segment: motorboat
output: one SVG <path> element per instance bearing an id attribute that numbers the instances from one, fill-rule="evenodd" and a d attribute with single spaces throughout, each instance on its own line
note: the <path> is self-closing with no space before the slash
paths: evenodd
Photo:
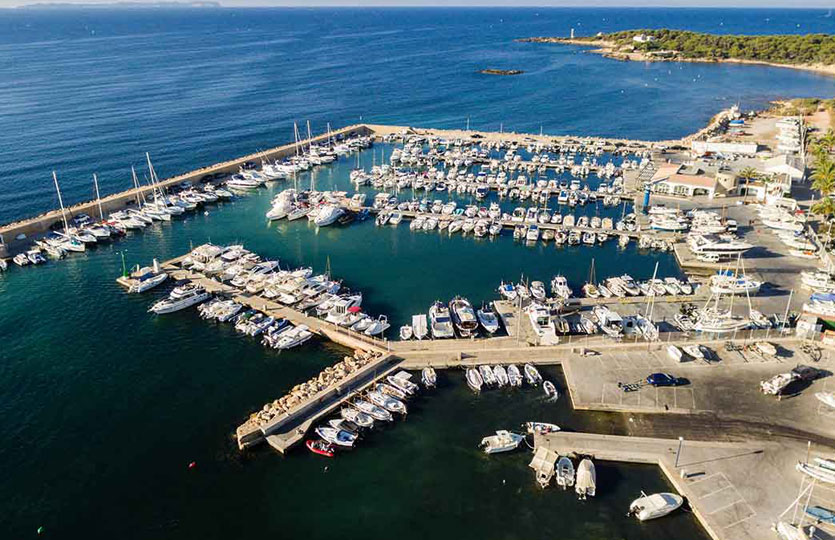
<path id="1" fill-rule="evenodd" d="M 274 346 L 277 349 L 284 350 L 298 346 L 312 338 L 313 334 L 306 325 L 299 325 L 284 332 Z"/>
<path id="2" fill-rule="evenodd" d="M 478 370 L 474 368 L 467 368 L 465 377 L 468 385 L 474 392 L 478 393 L 481 389 L 484 383 L 484 382 Z"/>
<path id="3" fill-rule="evenodd" d="M 710 281 L 710 289 L 712 293 L 719 294 L 743 294 L 752 295 L 758 293 L 763 283 L 745 276 L 723 275 L 713 275 Z"/>
<path id="4" fill-rule="evenodd" d="M 700 346 L 695 344 L 690 344 L 692 345 L 687 345 L 682 347 L 683 351 L 692 358 L 698 360 L 705 359 L 705 355 Z"/>
<path id="5" fill-rule="evenodd" d="M 820 401 L 826 405 L 830 407 L 835 408 L 835 392 L 815 392 L 815 397 Z"/>
<path id="6" fill-rule="evenodd" d="M 426 388 L 432 388 L 436 387 L 437 383 L 437 377 L 436 373 L 434 369 L 430 367 L 427 367 L 422 370 L 421 375 L 421 380 Z"/>
<path id="7" fill-rule="evenodd" d="M 374 423 L 374 418 L 370 416 L 370 415 L 355 408 L 346 406 L 340 410 L 340 416 L 345 419 L 349 420 L 360 427 L 368 429 L 373 427 Z"/>
<path id="8" fill-rule="evenodd" d="M 401 401 L 396 398 L 384 394 L 375 390 L 373 390 L 366 393 L 368 398 L 372 403 L 389 411 L 406 415 L 407 412 L 406 405 Z"/>
<path id="9" fill-rule="evenodd" d="M 490 335 L 495 334 L 499 329 L 499 321 L 497 315 L 488 306 L 482 306 L 482 308 L 477 311 L 477 318 L 483 329 Z"/>
<path id="10" fill-rule="evenodd" d="M 152 306 L 148 311 L 159 315 L 171 313 L 179 311 L 203 302 L 207 300 L 211 297 L 211 293 L 202 288 L 193 288 L 184 293 L 180 296 L 167 298 L 159 301 Z"/>
<path id="11" fill-rule="evenodd" d="M 572 460 L 566 456 L 561 456 L 557 462 L 556 467 L 556 484 L 564 489 L 566 489 L 575 485 L 575 471 Z"/>
<path id="12" fill-rule="evenodd" d="M 540 304 L 532 303 L 525 309 L 534 332 L 538 339 L 540 345 L 556 345 L 559 341 L 556 332 L 556 327 L 554 322 L 551 318 L 549 310 Z"/>
<path id="13" fill-rule="evenodd" d="M 497 365 L 493 367 L 493 374 L 496 381 L 499 387 L 503 387 L 509 385 L 509 378 L 506 370 L 502 365 Z"/>
<path id="14" fill-rule="evenodd" d="M 400 327 L 399 336 L 402 341 L 407 341 L 413 338 L 413 330 L 411 325 L 404 325 Z"/>
<path id="15" fill-rule="evenodd" d="M 353 406 L 359 411 L 369 416 L 375 420 L 386 421 L 394 420 L 392 414 L 386 409 L 369 402 L 361 399 L 358 399 L 353 402 Z"/>
<path id="16" fill-rule="evenodd" d="M 315 429 L 316 434 L 320 436 L 324 440 L 334 445 L 347 448 L 352 448 L 358 436 L 347 431 L 328 426 L 320 426 Z"/>
<path id="17" fill-rule="evenodd" d="M 427 318 L 426 314 L 412 315 L 412 324 L 413 334 L 416 339 L 421 340 L 427 336 L 429 332 L 427 322 Z"/>
<path id="18" fill-rule="evenodd" d="M 835 470 L 818 465 L 802 462 L 798 462 L 796 468 L 798 471 L 812 478 L 828 484 L 835 484 Z"/>
<path id="19" fill-rule="evenodd" d="M 567 280 L 564 276 L 558 275 L 553 278 L 551 284 L 552 294 L 558 298 L 569 299 L 573 294 L 573 292 L 569 286 Z"/>
<path id="20" fill-rule="evenodd" d="M 667 346 L 667 354 L 669 358 L 677 362 L 681 362 L 683 358 L 683 351 L 675 345 L 671 344 Z"/>
<path id="21" fill-rule="evenodd" d="M 498 290 L 501 296 L 507 300 L 512 301 L 516 300 L 517 296 L 517 292 L 515 286 L 511 283 L 506 283 L 502 282 L 499 287 Z"/>
<path id="22" fill-rule="evenodd" d="M 557 425 L 550 423 L 531 421 L 524 423 L 524 425 L 528 434 L 534 435 L 535 434 L 541 434 L 554 433 L 560 431 L 560 429 Z"/>
<path id="23" fill-rule="evenodd" d="M 559 396 L 558 392 L 554 384 L 550 381 L 544 381 L 543 385 L 543 389 L 546 397 L 546 399 L 553 401 L 557 400 Z"/>
<path id="24" fill-rule="evenodd" d="M 387 376 L 386 379 L 390 384 L 404 392 L 410 396 L 417 394 L 419 390 L 419 386 L 409 380 L 412 375 L 405 371 L 401 371 L 396 374 Z"/>
<path id="25" fill-rule="evenodd" d="M 456 297 L 450 303 L 450 310 L 455 329 L 461 337 L 471 337 L 477 335 L 478 321 L 476 314 L 468 300 L 460 297 Z"/>
<path id="26" fill-rule="evenodd" d="M 374 385 L 374 389 L 379 392 L 393 397 L 400 400 L 404 400 L 408 399 L 409 395 L 402 390 L 392 385 L 387 383 L 379 382 Z"/>
<path id="27" fill-rule="evenodd" d="M 381 315 L 376 319 L 364 330 L 364 334 L 368 336 L 374 336 L 383 334 L 390 326 L 387 319 L 386 315 Z"/>
<path id="28" fill-rule="evenodd" d="M 810 540 L 810 536 L 805 532 L 801 526 L 797 526 L 783 521 L 781 521 L 776 524 L 775 529 L 781 540 Z"/>
<path id="29" fill-rule="evenodd" d="M 334 457 L 335 453 L 334 446 L 330 443 L 321 439 L 310 439 L 305 442 L 305 446 L 313 453 L 327 457 Z"/>
<path id="30" fill-rule="evenodd" d="M 585 458 L 580 463 L 577 469 L 576 474 L 575 491 L 580 499 L 583 500 L 590 496 L 595 496 L 596 490 L 596 471 L 593 463 L 590 458 Z"/>
<path id="31" fill-rule="evenodd" d="M 429 308 L 430 329 L 433 338 L 440 339 L 453 338 L 455 335 L 449 309 L 441 302 L 436 302 Z"/>
<path id="32" fill-rule="evenodd" d="M 623 320 L 619 314 L 604 305 L 598 305 L 593 308 L 593 313 L 598 321 L 600 329 L 610 337 L 619 338 L 623 333 Z"/>
<path id="33" fill-rule="evenodd" d="M 480 443 L 480 447 L 485 453 L 490 454 L 505 452 L 515 450 L 524 439 L 523 435 L 518 434 L 504 430 L 498 430 L 495 435 L 484 437 Z"/>
<path id="34" fill-rule="evenodd" d="M 531 385 L 535 386 L 541 383 L 543 379 L 541 375 L 537 369 L 530 363 L 526 363 L 523 368 L 526 381 Z"/>
<path id="35" fill-rule="evenodd" d="M 629 507 L 629 514 L 634 516 L 640 521 L 645 521 L 666 516 L 677 509 L 683 504 L 684 500 L 679 494 L 665 492 L 648 495 L 642 493 L 642 496 L 631 503 Z"/>
<path id="36" fill-rule="evenodd" d="M 510 364 L 507 368 L 507 372 L 509 383 L 511 387 L 522 387 L 523 377 L 518 367 L 514 364 Z"/>

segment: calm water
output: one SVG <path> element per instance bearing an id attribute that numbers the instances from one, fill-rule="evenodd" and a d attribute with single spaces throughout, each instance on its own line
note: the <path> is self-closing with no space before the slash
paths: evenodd
<path id="1" fill-rule="evenodd" d="M 770 99 L 788 96 L 831 96 L 833 78 L 768 67 L 621 63 L 581 52 L 577 47 L 515 43 L 516 38 L 540 35 L 567 35 L 573 26 L 580 33 L 649 27 L 672 27 L 714 32 L 765 33 L 788 32 L 833 32 L 835 19 L 824 17 L 825 11 L 793 10 L 485 9 L 293 9 L 208 10 L 204 11 L 62 11 L 46 12 L 0 10 L 0 117 L 4 134 L 0 141 L 0 223 L 57 207 L 49 171 L 56 169 L 70 203 L 93 198 L 92 173 L 97 171 L 104 192 L 120 191 L 130 186 L 129 165 L 142 163 L 145 151 L 150 152 L 162 177 L 292 140 L 292 122 L 310 120 L 315 132 L 361 120 L 463 129 L 469 116 L 472 128 L 620 136 L 651 139 L 683 136 L 701 127 L 716 111 L 738 101 L 745 107 L 762 107 Z M 519 77 L 485 77 L 475 71 L 488 66 L 526 70 Z"/>
<path id="2" fill-rule="evenodd" d="M 523 247 L 509 238 L 481 241 L 363 224 L 317 231 L 305 222 L 266 225 L 263 216 L 275 187 L 172 224 L 164 224 L 58 263 L 0 274 L 0 460 L 1 536 L 25 538 L 43 524 L 48 536 L 68 538 L 231 538 L 269 536 L 420 538 L 444 530 L 444 536 L 506 538 L 706 538 L 686 513 L 644 526 L 623 518 L 624 507 L 641 490 L 664 490 L 665 483 L 653 468 L 600 465 L 600 497 L 584 504 L 557 490 L 542 492 L 535 486 L 526 453 L 486 458 L 474 449 L 484 434 L 531 419 L 556 422 L 568 428 L 610 431 L 617 421 L 614 417 L 571 413 L 565 399 L 546 405 L 535 392 L 470 394 L 457 371 L 442 375 L 442 388 L 411 406 L 409 419 L 371 437 L 354 453 L 328 463 L 300 451 L 284 459 L 267 450 L 240 455 L 232 439 L 235 426 L 251 411 L 339 358 L 345 352 L 315 341 L 298 350 L 276 354 L 226 328 L 204 323 L 189 311 L 162 318 L 145 313 L 158 293 L 129 298 L 112 281 L 121 272 L 120 250 L 131 264 L 182 254 L 191 243 L 239 241 L 288 265 L 311 264 L 321 271 L 329 257 L 334 273 L 365 293 L 368 311 L 389 314 L 395 327 L 436 299 L 463 293 L 476 303 L 490 299 L 497 282 L 524 276 L 545 280 L 560 271 L 575 283 L 584 279 L 593 256 L 600 274 L 626 271 L 647 278 L 658 260 L 663 275 L 677 272 L 670 256 L 619 252 L 614 245 L 592 248 Z M 656 138 L 681 135 L 699 127 L 713 112 L 733 101 L 756 106 L 777 95 L 830 95 L 832 80 L 802 73 L 757 67 L 621 64 L 565 48 L 516 44 L 511 38 L 586 29 L 670 26 L 733 32 L 828 31 L 832 23 L 821 12 L 612 10 L 227 10 L 208 12 L 0 12 L 0 121 L 0 222 L 54 206 L 48 171 L 57 168 L 70 201 L 89 198 L 91 172 L 98 171 L 108 192 L 126 187 L 125 172 L 148 149 L 163 176 L 291 139 L 291 121 L 310 119 L 316 129 L 364 120 L 462 128 L 469 114 L 473 127 L 576 132 Z M 352 165 L 346 162 L 315 172 L 316 187 L 342 186 Z M 472 72 L 485 65 L 526 69 L 518 78 L 484 78 Z"/>

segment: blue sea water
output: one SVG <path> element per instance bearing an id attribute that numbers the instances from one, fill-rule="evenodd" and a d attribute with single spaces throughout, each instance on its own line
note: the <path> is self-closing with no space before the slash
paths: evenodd
<path id="1" fill-rule="evenodd" d="M 283 459 L 269 450 L 240 454 L 232 438 L 235 426 L 254 410 L 342 356 L 346 351 L 318 341 L 282 354 L 267 351 L 256 341 L 198 319 L 193 311 L 153 318 L 145 310 L 163 291 L 128 297 L 113 281 L 121 271 L 121 253 L 132 264 L 173 257 L 204 241 L 238 242 L 289 265 L 332 266 L 334 274 L 365 293 L 367 310 L 390 315 L 394 328 L 436 299 L 463 293 L 476 303 L 490 299 L 500 279 L 544 279 L 561 272 L 579 286 L 594 257 L 599 277 L 624 272 L 648 278 L 657 262 L 664 276 L 678 271 L 670 255 L 619 252 L 614 245 L 592 248 L 525 247 L 506 236 L 487 242 L 364 224 L 318 231 L 303 221 L 266 225 L 263 215 L 278 185 L 244 198 L 41 267 L 10 270 L 0 280 L 0 538 L 25 538 L 44 525 L 45 537 L 197 539 L 275 537 L 407 539 L 435 536 L 466 538 L 706 539 L 690 514 L 683 513 L 647 526 L 623 518 L 624 507 L 640 492 L 670 489 L 653 468 L 599 465 L 599 497 L 582 505 L 570 494 L 535 487 L 526 453 L 487 459 L 474 446 L 486 433 L 533 419 L 556 422 L 568 429 L 607 431 L 620 429 L 618 416 L 573 413 L 565 399 L 546 405 L 536 392 L 470 394 L 457 371 L 441 374 L 441 389 L 411 405 L 409 419 L 373 435 L 352 454 L 327 463 L 301 450 Z M 206 11 L 0 11 L 0 222 L 54 207 L 49 172 L 56 168 L 70 202 L 92 197 L 91 173 L 98 172 L 106 192 L 127 188 L 129 167 L 150 151 L 161 177 L 291 140 L 293 120 L 310 120 L 315 130 L 364 120 L 428 126 L 476 128 L 626 136 L 653 139 L 678 136 L 698 129 L 714 112 L 734 101 L 753 108 L 779 96 L 832 95 L 831 78 L 768 67 L 620 63 L 581 52 L 579 48 L 515 43 L 517 37 L 652 26 L 746 33 L 832 31 L 823 11 L 546 9 L 226 9 Z M 321 188 L 346 186 L 351 159 L 301 177 Z M 474 72 L 484 66 L 525 69 L 520 78 L 482 77 Z M 545 370 L 561 386 L 559 371 Z"/>
<path id="2" fill-rule="evenodd" d="M 621 63 L 583 52 L 580 47 L 519 43 L 514 39 L 542 35 L 588 34 L 629 28 L 664 27 L 735 33 L 833 32 L 835 23 L 823 10 L 505 9 L 296 9 L 136 10 L 0 10 L 0 223 L 58 207 L 49 172 L 56 170 L 69 203 L 93 198 L 92 173 L 98 173 L 105 194 L 130 188 L 130 165 L 142 165 L 144 152 L 150 152 L 162 177 L 292 140 L 292 121 L 310 121 L 314 131 L 363 121 L 462 129 L 468 121 L 476 129 L 618 136 L 651 139 L 678 137 L 699 129 L 716 111 L 738 101 L 745 107 L 761 107 L 775 97 L 832 96 L 833 78 L 780 68 L 725 65 Z M 490 77 L 475 73 L 485 67 L 522 69 L 527 73 L 517 77 Z"/>

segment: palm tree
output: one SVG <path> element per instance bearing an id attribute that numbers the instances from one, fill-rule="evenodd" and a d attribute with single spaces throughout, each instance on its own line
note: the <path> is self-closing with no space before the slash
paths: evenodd
<path id="1" fill-rule="evenodd" d="M 828 219 L 835 215 L 835 201 L 828 196 L 826 196 L 813 205 L 811 209 L 812 213 L 822 216 L 826 219 Z"/>
<path id="2" fill-rule="evenodd" d="M 756 180 L 759 176 L 759 172 L 754 168 L 749 166 L 744 168 L 739 172 L 739 177 L 746 179 L 745 186 L 745 196 L 747 199 L 748 191 L 748 185 L 751 180 Z"/>
<path id="3" fill-rule="evenodd" d="M 812 180 L 812 188 L 820 191 L 822 195 L 827 196 L 835 190 L 835 162 L 827 158 L 816 163 L 815 169 L 811 176 Z"/>
<path id="4" fill-rule="evenodd" d="M 826 149 L 827 153 L 831 153 L 835 147 L 835 132 L 830 128 L 825 134 L 818 139 L 818 144 L 822 147 Z"/>

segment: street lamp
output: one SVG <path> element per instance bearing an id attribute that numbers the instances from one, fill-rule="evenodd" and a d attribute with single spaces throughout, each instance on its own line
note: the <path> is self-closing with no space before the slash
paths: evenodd
<path id="1" fill-rule="evenodd" d="M 679 445 L 676 454 L 676 458 L 674 467 L 678 468 L 679 464 L 680 454 L 682 449 L 684 438 L 680 436 L 678 437 L 679 443 Z"/>

